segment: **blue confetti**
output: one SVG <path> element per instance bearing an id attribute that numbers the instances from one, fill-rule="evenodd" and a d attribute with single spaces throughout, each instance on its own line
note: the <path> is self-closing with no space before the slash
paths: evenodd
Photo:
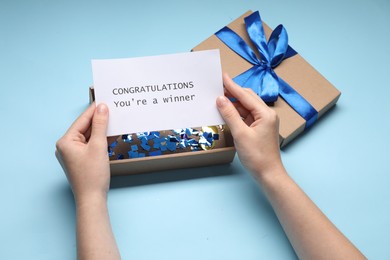
<path id="1" fill-rule="evenodd" d="M 147 134 L 146 136 L 145 133 L 137 133 L 136 136 L 137 134 L 137 138 L 141 140 L 142 138 L 146 138 Z"/>
<path id="2" fill-rule="evenodd" d="M 122 135 L 122 138 L 123 142 L 127 143 L 131 143 L 133 140 L 132 135 L 130 134 L 124 134 L 126 135 Z"/>
<path id="3" fill-rule="evenodd" d="M 160 137 L 160 132 L 154 131 L 150 133 L 150 136 L 154 137 L 151 139 L 158 138 Z"/>
<path id="4" fill-rule="evenodd" d="M 109 157 L 113 156 L 115 154 L 111 147 L 108 147 L 108 153 Z"/>
<path id="5" fill-rule="evenodd" d="M 173 132 L 174 134 L 178 135 L 182 133 L 183 131 L 183 129 L 174 129 Z"/>
<path id="6" fill-rule="evenodd" d="M 165 145 L 161 145 L 160 148 L 161 151 L 163 152 L 167 150 L 167 146 Z"/>
<path id="7" fill-rule="evenodd" d="M 198 146 L 198 142 L 194 139 L 188 139 L 190 140 L 186 140 L 186 145 L 189 146 Z"/>
<path id="8" fill-rule="evenodd" d="M 179 146 L 181 149 L 185 149 L 187 147 L 186 142 L 186 140 L 182 139 L 179 144 Z"/>
<path id="9" fill-rule="evenodd" d="M 148 140 L 146 136 L 143 136 L 140 138 L 141 142 L 141 143 L 146 144 L 148 143 Z"/>
<path id="10" fill-rule="evenodd" d="M 168 142 L 170 143 L 167 143 L 167 149 L 173 152 L 174 151 L 176 151 L 176 143 L 172 142 Z"/>
<path id="11" fill-rule="evenodd" d="M 130 151 L 128 152 L 129 158 L 138 158 L 139 157 L 139 153 L 134 151 Z"/>
<path id="12" fill-rule="evenodd" d="M 151 146 L 146 143 L 141 143 L 140 146 L 145 150 L 149 151 L 151 148 Z"/>
<path id="13" fill-rule="evenodd" d="M 190 128 L 186 128 L 186 132 L 185 130 L 187 136 L 191 136 L 192 134 L 192 129 Z"/>
<path id="14" fill-rule="evenodd" d="M 175 136 L 169 135 L 168 134 L 168 138 L 169 142 L 179 142 L 179 138 Z"/>
<path id="15" fill-rule="evenodd" d="M 157 156 L 162 154 L 163 153 L 159 150 L 154 151 L 148 153 L 150 154 L 148 155 L 153 156 Z"/>
<path id="16" fill-rule="evenodd" d="M 109 145 L 111 148 L 115 148 L 118 144 L 118 141 L 117 140 L 115 141 Z"/>
<path id="17" fill-rule="evenodd" d="M 119 139 L 120 142 L 129 143 L 128 158 L 137 158 L 149 156 L 156 156 L 168 153 L 174 153 L 179 149 L 183 151 L 193 151 L 208 150 L 213 148 L 216 141 L 220 139 L 216 125 L 209 127 L 202 127 L 202 131 L 191 128 L 183 128 L 171 130 L 171 134 L 163 135 L 162 132 L 157 131 L 145 132 L 140 132 L 133 134 L 123 134 Z M 124 159 L 124 154 L 116 154 L 114 148 L 118 146 L 118 141 L 115 141 L 109 145 L 107 150 L 110 158 L 114 157 L 118 160 Z M 164 133 L 169 133 L 169 131 L 164 131 Z M 148 141 L 153 139 L 153 143 Z M 139 151 L 148 151 L 148 153 Z M 132 143 L 134 141 L 137 143 Z"/>
<path id="18" fill-rule="evenodd" d="M 211 138 L 212 138 L 212 133 L 210 132 L 205 132 L 204 131 L 203 136 L 208 139 Z"/>

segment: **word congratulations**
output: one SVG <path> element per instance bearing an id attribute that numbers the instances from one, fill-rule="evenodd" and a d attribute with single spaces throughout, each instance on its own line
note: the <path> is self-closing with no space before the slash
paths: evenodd
<path id="1" fill-rule="evenodd" d="M 189 89 L 193 88 L 195 84 L 191 81 L 188 82 L 170 83 L 169 83 L 161 85 L 152 85 L 138 86 L 132 87 L 114 88 L 111 92 L 115 95 L 133 94 L 138 93 L 157 92 L 174 90 Z"/>
<path id="2" fill-rule="evenodd" d="M 119 108 L 123 108 L 133 106 L 144 106 L 152 104 L 155 105 L 160 104 L 164 104 L 182 102 L 191 102 L 195 100 L 195 94 L 189 93 L 181 93 L 185 95 L 179 95 L 172 93 L 172 91 L 179 90 L 193 89 L 195 85 L 193 81 L 184 82 L 170 83 L 159 85 L 149 85 L 130 87 L 114 88 L 111 93 L 116 96 L 123 95 L 123 99 L 119 100 L 113 101 L 114 107 Z M 137 98 L 132 96 L 127 96 L 130 94 L 148 93 L 156 92 L 156 97 L 141 98 Z M 163 94 L 163 90 L 167 92 L 171 91 L 171 93 L 164 93 L 167 95 L 165 97 L 161 97 L 161 95 L 157 95 L 157 91 Z"/>

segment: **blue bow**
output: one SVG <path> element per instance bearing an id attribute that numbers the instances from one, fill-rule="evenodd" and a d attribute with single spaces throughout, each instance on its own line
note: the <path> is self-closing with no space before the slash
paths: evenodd
<path id="1" fill-rule="evenodd" d="M 245 18 L 246 29 L 249 37 L 259 53 L 260 60 L 256 55 L 254 51 L 250 48 L 242 38 L 233 31 L 227 27 L 223 28 L 215 34 L 222 42 L 239 55 L 254 66 L 233 79 L 236 83 L 243 87 L 251 88 L 256 93 L 266 102 L 275 102 L 279 95 L 302 117 L 306 120 L 306 128 L 310 127 L 316 120 L 318 116 L 318 112 L 312 107 L 310 103 L 306 100 L 281 78 L 277 76 L 273 69 L 279 65 L 285 59 L 293 56 L 298 53 L 288 45 L 288 37 L 285 28 L 281 25 L 277 26 L 267 42 L 265 36 L 263 27 L 259 12 L 257 11 Z"/>

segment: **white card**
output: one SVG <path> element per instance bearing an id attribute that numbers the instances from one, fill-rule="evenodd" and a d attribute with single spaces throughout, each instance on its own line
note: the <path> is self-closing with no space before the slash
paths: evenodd
<path id="1" fill-rule="evenodd" d="M 224 94 L 219 50 L 204 51 L 135 58 L 119 59 L 92 60 L 93 78 L 96 104 L 105 103 L 109 108 L 109 123 L 107 132 L 108 136 L 132 133 L 175 129 L 179 128 L 196 127 L 225 124 L 216 107 L 216 98 Z"/>

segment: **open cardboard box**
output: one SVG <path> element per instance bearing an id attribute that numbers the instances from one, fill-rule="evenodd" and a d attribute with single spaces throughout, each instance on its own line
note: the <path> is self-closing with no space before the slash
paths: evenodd
<path id="1" fill-rule="evenodd" d="M 298 54 L 282 61 L 274 70 L 277 75 L 285 81 L 310 103 L 318 113 L 318 119 L 333 106 L 335 105 L 341 93 L 325 78 L 316 70 L 300 55 L 298 50 Z M 278 113 L 280 121 L 279 133 L 281 147 L 285 146 L 305 130 L 305 120 L 280 97 L 271 107 Z M 252 67 L 253 65 L 239 56 L 222 42 L 216 35 L 213 35 L 192 49 L 195 51 L 215 49 L 220 49 L 222 70 L 228 73 L 233 78 Z M 258 55 L 257 51 L 250 40 L 245 27 L 244 18 L 253 13 L 249 11 L 244 14 L 226 26 L 241 36 L 241 37 Z M 264 31 L 267 39 L 270 37 L 272 30 L 263 22 Z M 290 38 L 295 37 L 291 34 Z M 222 28 L 216 28 L 217 31 Z"/>
<path id="2" fill-rule="evenodd" d="M 125 143 L 120 140 L 114 152 L 124 154 L 124 159 L 118 160 L 110 157 L 111 174 L 116 175 L 131 174 L 185 168 L 205 166 L 219 164 L 230 163 L 233 159 L 235 154 L 235 150 L 230 130 L 226 127 L 218 129 L 220 138 L 217 145 L 212 150 L 190 151 L 178 151 L 173 153 L 156 156 L 129 159 L 126 152 L 129 151 L 129 143 Z M 341 93 L 327 80 L 304 59 L 298 53 L 296 55 L 285 60 L 278 66 L 274 70 L 277 75 L 285 81 L 310 103 L 318 113 L 318 119 L 332 107 L 335 105 Z M 278 100 L 271 106 L 278 114 L 280 121 L 279 134 L 281 147 L 285 146 L 305 130 L 305 120 L 291 107 L 281 98 L 278 98 Z M 235 77 L 253 66 L 253 65 L 243 59 L 228 47 L 214 35 L 213 35 L 191 50 L 195 51 L 213 49 L 220 49 L 222 68 L 224 72 L 228 72 L 231 77 Z M 253 50 L 255 49 L 248 36 L 245 27 L 244 18 L 250 15 L 253 11 L 249 11 L 244 14 L 229 24 L 228 27 L 240 35 Z M 272 31 L 263 21 L 265 34 L 268 39 Z M 94 101 L 94 95 L 93 88 L 90 88 L 90 102 Z"/>
<path id="3" fill-rule="evenodd" d="M 219 136 L 219 140 L 215 142 L 215 147 L 209 150 L 190 151 L 189 149 L 183 150 L 178 148 L 176 152 L 173 152 L 156 156 L 148 156 L 140 158 L 129 158 L 127 153 L 131 148 L 131 144 L 122 141 L 121 137 L 118 137 L 118 144 L 114 149 L 115 154 L 110 157 L 110 166 L 112 175 L 120 175 L 144 173 L 156 171 L 172 170 L 174 169 L 198 167 L 206 166 L 229 163 L 232 161 L 235 155 L 235 150 L 232 137 L 230 131 L 225 125 L 221 127 L 217 127 Z M 89 90 L 91 104 L 94 100 L 94 90 L 91 86 Z M 118 154 L 124 155 L 124 159 L 115 159 Z M 139 141 L 135 140 L 132 144 L 139 144 Z M 170 131 L 159 131 L 162 133 Z"/>

